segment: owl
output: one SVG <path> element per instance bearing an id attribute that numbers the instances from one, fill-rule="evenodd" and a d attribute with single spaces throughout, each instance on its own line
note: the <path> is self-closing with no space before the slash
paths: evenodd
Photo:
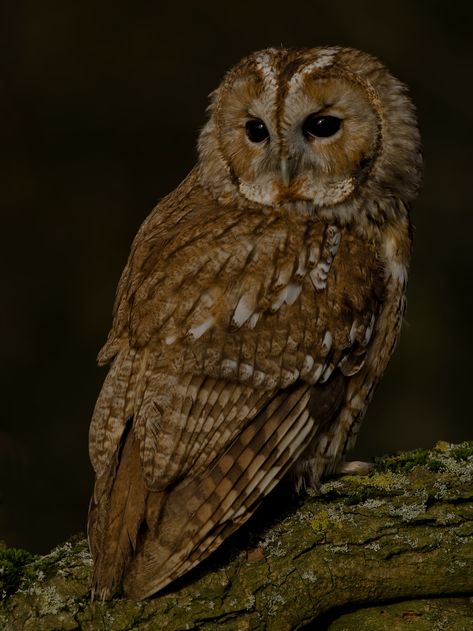
<path id="1" fill-rule="evenodd" d="M 178 187 L 156 206 L 138 231 L 118 287 L 112 328 L 98 363 L 111 365 L 94 410 L 90 431 L 90 455 L 96 478 L 87 527 L 94 566 L 92 591 L 105 600 L 121 589 L 128 597 L 141 599 L 152 595 L 202 561 L 251 516 L 264 499 L 284 477 L 300 492 L 340 469 L 346 451 L 353 445 L 362 417 L 395 346 L 403 317 L 411 241 L 409 208 L 420 187 L 422 159 L 415 111 L 405 88 L 378 60 L 355 49 L 329 47 L 295 50 L 270 48 L 250 55 L 229 71 L 211 98 L 208 121 L 200 133 L 197 164 Z"/>

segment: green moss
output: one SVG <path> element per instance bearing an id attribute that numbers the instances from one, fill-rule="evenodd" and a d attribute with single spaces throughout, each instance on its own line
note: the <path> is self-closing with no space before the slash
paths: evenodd
<path id="1" fill-rule="evenodd" d="M 427 464 L 427 468 L 431 471 L 436 473 L 441 472 L 446 470 L 447 468 L 445 464 L 439 460 L 434 458 L 430 458 Z"/>
<path id="2" fill-rule="evenodd" d="M 454 458 L 457 461 L 465 461 L 472 457 L 473 457 L 473 443 L 463 443 L 456 447 L 455 447 L 450 450 L 450 456 Z"/>
<path id="3" fill-rule="evenodd" d="M 362 487 L 346 497 L 345 502 L 346 505 L 353 505 L 362 503 L 371 498 L 373 494 L 368 487 Z"/>
<path id="4" fill-rule="evenodd" d="M 438 440 L 434 447 L 434 451 L 441 452 L 439 453 L 444 453 L 448 452 L 450 448 L 450 444 L 446 441 L 442 440 Z"/>
<path id="5" fill-rule="evenodd" d="M 349 480 L 358 493 L 361 488 L 365 488 L 371 492 L 371 496 L 375 495 L 379 495 L 379 492 L 382 491 L 389 494 L 394 490 L 399 487 L 399 485 L 404 479 L 400 476 L 394 475 L 391 471 L 384 472 L 375 472 L 367 476 L 360 476 L 350 477 Z"/>
<path id="6" fill-rule="evenodd" d="M 28 569 L 26 566 L 33 561 L 35 557 L 29 552 L 22 549 L 10 548 L 0 549 L 0 599 L 6 598 L 17 590 L 22 580 L 28 576 Z"/>
<path id="7" fill-rule="evenodd" d="M 351 505 L 360 504 L 372 498 L 382 496 L 390 495 L 398 489 L 400 481 L 398 476 L 393 475 L 391 471 L 387 471 L 382 473 L 376 472 L 368 476 L 351 476 L 345 480 L 349 483 L 349 490 L 344 499 L 345 505 Z"/>
<path id="8" fill-rule="evenodd" d="M 407 473 L 411 471 L 416 467 L 421 466 L 426 468 L 436 473 L 448 470 L 448 459 L 452 459 L 458 462 L 470 460 L 473 456 L 473 442 L 464 442 L 459 445 L 453 446 L 444 441 L 439 441 L 436 445 L 433 453 L 423 449 L 418 449 L 413 451 L 385 456 L 375 460 L 377 471 L 389 471 L 397 473 Z"/>
<path id="9" fill-rule="evenodd" d="M 330 523 L 330 519 L 327 510 L 320 510 L 317 514 L 311 521 L 311 526 L 313 530 L 317 532 L 324 531 L 329 527 Z"/>
<path id="10" fill-rule="evenodd" d="M 396 454 L 389 456 L 387 456 L 374 460 L 378 470 L 395 472 L 396 473 L 407 473 L 417 466 L 429 466 L 430 456 L 429 451 L 422 449 L 418 449 L 409 452 Z"/>
<path id="11" fill-rule="evenodd" d="M 344 516 L 342 511 L 330 510 L 321 509 L 317 512 L 310 522 L 312 530 L 317 533 L 325 533 L 333 531 L 335 529 L 339 530 L 343 528 L 343 523 Z"/>

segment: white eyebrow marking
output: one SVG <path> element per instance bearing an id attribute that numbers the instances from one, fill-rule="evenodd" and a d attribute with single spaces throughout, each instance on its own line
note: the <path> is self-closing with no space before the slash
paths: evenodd
<path id="1" fill-rule="evenodd" d="M 264 85 L 263 96 L 256 101 L 258 108 L 264 110 L 268 116 L 274 114 L 276 106 L 278 87 L 278 77 L 275 70 L 274 59 L 277 53 L 276 49 L 269 49 L 261 54 L 257 55 L 255 59 L 256 67 L 262 78 Z"/>
<path id="2" fill-rule="evenodd" d="M 316 61 L 312 63 L 312 68 L 321 69 L 326 67 L 332 65 L 336 56 L 340 49 L 339 47 L 329 47 L 323 49 L 320 51 Z"/>
<path id="3" fill-rule="evenodd" d="M 271 86 L 277 89 L 277 79 L 271 54 L 277 51 L 274 49 L 270 49 L 258 55 L 255 59 L 256 65 L 262 76 L 265 83 L 268 87 Z"/>
<path id="4" fill-rule="evenodd" d="M 299 88 L 304 78 L 316 70 L 324 69 L 332 65 L 340 49 L 339 47 L 329 47 L 320 50 L 315 60 L 307 65 L 304 66 L 292 76 L 289 82 L 289 86 L 288 95 Z"/>

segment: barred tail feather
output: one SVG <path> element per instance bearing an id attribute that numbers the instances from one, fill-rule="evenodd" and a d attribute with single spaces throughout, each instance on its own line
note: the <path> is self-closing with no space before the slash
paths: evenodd
<path id="1" fill-rule="evenodd" d="M 101 477 L 97 480 L 89 514 L 89 540 L 94 562 L 94 569 L 92 593 L 103 599 L 110 598 L 121 585 L 123 576 L 136 548 L 139 531 L 145 517 L 148 492 L 144 482 L 138 444 L 130 428 L 131 420 L 123 436 L 122 447 L 117 454 L 114 465 Z"/>

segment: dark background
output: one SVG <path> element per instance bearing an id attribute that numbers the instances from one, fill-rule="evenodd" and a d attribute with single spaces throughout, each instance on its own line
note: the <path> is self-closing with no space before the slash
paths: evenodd
<path id="1" fill-rule="evenodd" d="M 0 21 L 0 180 L 2 259 L 0 270 L 2 333 L 0 443 L 0 539 L 41 552 L 84 527 L 92 478 L 87 452 L 88 423 L 105 371 L 96 368 L 95 357 L 109 330 L 115 287 L 136 230 L 158 199 L 177 185 L 194 163 L 197 132 L 204 122 L 208 93 L 218 84 L 225 70 L 249 52 L 269 45 L 304 46 L 338 44 L 359 47 L 381 58 L 396 76 L 408 83 L 419 111 L 426 161 L 424 192 L 412 212 L 416 229 L 407 321 L 399 347 L 365 420 L 355 454 L 358 458 L 417 446 L 430 447 L 438 439 L 456 441 L 471 438 L 469 402 L 472 349 L 469 314 L 472 275 L 471 148 L 473 139 L 471 70 L 472 66 L 471 21 L 458 3 L 405 1 L 392 3 L 362 1 L 233 3 L 131 2 L 126 6 L 104 2 L 4 1 Z"/>

